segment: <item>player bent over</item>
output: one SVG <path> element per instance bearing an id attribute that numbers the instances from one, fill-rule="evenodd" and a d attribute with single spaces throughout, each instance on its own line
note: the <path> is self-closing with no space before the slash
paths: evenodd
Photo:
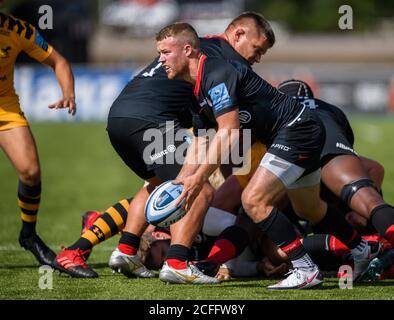
<path id="1" fill-rule="evenodd" d="M 368 245 L 336 210 L 321 200 L 319 195 L 320 171 L 320 153 L 323 147 L 325 131 L 318 117 L 302 104 L 279 92 L 249 69 L 240 64 L 207 57 L 201 53 L 196 32 L 191 26 L 185 23 L 176 23 L 161 29 L 156 38 L 161 61 L 169 79 L 180 78 L 194 84 L 194 92 L 200 105 L 192 109 L 195 129 L 217 128 L 217 133 L 209 146 L 208 155 L 209 163 L 205 162 L 198 166 L 182 168 L 187 173 L 176 181 L 184 184 L 183 196 L 186 197 L 186 208 L 190 207 L 201 188 L 215 169 L 219 166 L 222 155 L 222 145 L 231 146 L 234 141 L 230 131 L 240 129 L 239 110 L 250 113 L 252 119 L 242 124 L 244 129 L 250 129 L 257 139 L 269 147 L 258 168 L 242 195 L 242 202 L 245 210 L 259 228 L 284 251 L 288 254 L 294 268 L 287 278 L 275 285 L 269 286 L 269 289 L 297 289 L 314 287 L 322 283 L 322 277 L 318 268 L 306 252 L 292 225 L 281 211 L 273 206 L 278 196 L 286 189 L 295 211 L 321 229 L 333 234 L 350 247 L 355 260 L 355 277 L 359 276 L 366 267 L 364 262 L 370 252 L 364 248 Z M 196 144 L 204 137 L 197 137 Z"/>
<path id="2" fill-rule="evenodd" d="M 192 86 L 184 81 L 169 81 L 160 61 L 156 59 L 128 83 L 111 107 L 108 122 L 108 131 L 112 145 L 125 163 L 143 179 L 155 179 L 156 181 L 147 188 L 142 189 L 128 206 L 124 200 L 112 207 L 72 245 L 61 252 L 56 259 L 57 265 L 70 275 L 77 277 L 96 277 L 97 273 L 85 264 L 87 255 L 96 244 L 107 239 L 124 228 L 127 216 L 132 216 L 127 223 L 129 229 L 124 234 L 110 264 L 113 269 L 124 273 L 129 276 L 137 276 L 141 274 L 130 260 L 116 257 L 135 256 L 146 222 L 143 212 L 147 197 L 154 186 L 161 181 L 175 178 L 181 167 L 178 163 L 173 164 L 167 161 L 168 154 L 161 158 L 162 163 L 147 164 L 143 157 L 144 149 L 149 145 L 149 141 L 144 141 L 143 136 L 151 129 L 158 130 L 164 142 L 171 135 L 166 128 L 166 122 L 173 121 L 175 132 L 179 132 L 179 129 L 192 126 L 189 117 L 188 105 L 194 102 Z M 269 24 L 261 15 L 251 12 L 246 12 L 237 17 L 231 22 L 222 35 L 201 39 L 204 50 L 211 55 L 239 61 L 249 67 L 255 62 L 259 62 L 261 57 L 275 43 L 275 37 Z M 167 261 L 170 267 L 179 270 L 184 269 L 188 247 L 179 243 L 170 250 L 171 259 Z M 178 150 L 180 141 L 173 145 L 163 145 L 162 150 Z M 197 231 L 198 225 L 189 222 L 191 227 Z M 188 242 L 193 241 L 192 233 L 190 233 Z M 165 153 L 158 153 L 159 157 Z M 149 154 L 156 158 L 155 154 Z"/>

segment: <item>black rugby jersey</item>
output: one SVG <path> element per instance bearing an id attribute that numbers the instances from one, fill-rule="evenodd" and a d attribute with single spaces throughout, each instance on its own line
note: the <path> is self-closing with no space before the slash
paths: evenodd
<path id="1" fill-rule="evenodd" d="M 251 67 L 248 61 L 241 56 L 230 44 L 227 40 L 220 36 L 208 36 L 204 38 L 200 38 L 200 46 L 203 53 L 208 57 L 213 57 L 222 58 L 229 61 L 236 61 L 246 66 Z"/>
<path id="2" fill-rule="evenodd" d="M 216 117 L 233 110 L 238 107 L 240 116 L 240 124 L 242 129 L 252 129 L 252 133 L 264 144 L 269 145 L 272 140 L 280 129 L 285 126 L 290 126 L 294 124 L 302 113 L 305 108 L 301 103 L 280 92 L 246 66 L 234 61 L 227 62 L 222 59 L 213 58 L 202 56 L 199 66 L 198 75 L 194 90 L 194 93 L 198 100 L 199 104 L 197 108 L 193 107 L 193 123 L 196 135 L 198 129 L 216 128 Z"/>
<path id="3" fill-rule="evenodd" d="M 165 121 L 178 120 L 185 122 L 183 126 L 191 126 L 189 110 L 190 104 L 195 103 L 191 84 L 181 80 L 169 80 L 165 71 L 161 66 L 157 58 L 129 82 L 114 102 L 111 107 L 108 117 L 127 117 L 139 119 L 158 124 L 164 123 Z"/>
<path id="4" fill-rule="evenodd" d="M 309 98 L 305 98 L 301 97 L 296 99 L 300 101 L 306 106 L 315 111 L 324 124 L 326 131 L 326 135 L 334 134 L 337 132 L 333 132 L 333 127 L 335 131 L 337 127 L 341 128 L 349 142 L 353 147 L 354 141 L 354 134 L 350 124 L 344 112 L 340 108 L 336 106 L 319 99 Z"/>
<path id="5" fill-rule="evenodd" d="M 165 71 L 162 67 L 157 58 L 129 82 L 114 102 L 110 110 L 108 117 L 127 117 L 145 120 L 157 124 L 161 124 L 167 121 L 178 120 L 185 127 L 191 127 L 191 122 L 190 107 L 196 103 L 191 84 L 182 80 L 169 80 Z M 212 36 L 214 37 L 200 38 L 202 51 L 208 55 L 229 60 L 234 60 L 249 66 L 248 61 L 235 51 L 226 40 L 218 36 Z"/>

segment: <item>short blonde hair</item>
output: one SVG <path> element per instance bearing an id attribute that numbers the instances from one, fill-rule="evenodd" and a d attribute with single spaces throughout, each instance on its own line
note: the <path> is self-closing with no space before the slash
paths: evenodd
<path id="1" fill-rule="evenodd" d="M 198 37 L 197 33 L 193 27 L 189 24 L 184 22 L 176 22 L 169 25 L 160 30 L 156 35 L 156 41 L 161 41 L 167 38 L 172 37 L 176 38 L 181 37 L 185 39 L 194 49 L 199 49 L 200 45 L 199 37 Z"/>

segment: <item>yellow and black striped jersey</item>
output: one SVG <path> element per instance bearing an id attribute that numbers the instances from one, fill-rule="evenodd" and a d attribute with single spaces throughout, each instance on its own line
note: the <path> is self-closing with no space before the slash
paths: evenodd
<path id="1" fill-rule="evenodd" d="M 51 53 L 53 49 L 42 37 L 35 27 L 28 23 L 12 16 L 7 15 L 0 12 L 0 116 L 9 112 L 20 112 L 19 101 L 18 97 L 15 91 L 13 80 L 14 76 L 14 67 L 18 54 L 22 51 L 26 52 L 29 56 L 41 62 L 47 58 Z"/>

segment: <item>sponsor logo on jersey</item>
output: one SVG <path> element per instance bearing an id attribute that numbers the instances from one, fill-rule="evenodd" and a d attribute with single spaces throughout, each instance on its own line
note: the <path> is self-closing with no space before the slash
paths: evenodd
<path id="1" fill-rule="evenodd" d="M 287 152 L 287 151 L 291 150 L 291 147 L 286 146 L 281 144 L 275 144 L 271 145 L 272 148 L 276 148 Z"/>
<path id="2" fill-rule="evenodd" d="M 357 154 L 353 149 L 343 144 L 344 143 L 337 142 L 336 145 L 336 147 L 341 149 L 349 151 L 355 154 Z"/>
<path id="3" fill-rule="evenodd" d="M 168 145 L 166 149 L 155 154 L 150 156 L 151 161 L 154 161 L 160 158 L 169 153 L 172 153 L 176 151 L 176 146 L 172 144 L 170 145 Z"/>
<path id="4" fill-rule="evenodd" d="M 232 105 L 232 101 L 230 97 L 226 86 L 225 83 L 220 83 L 220 84 L 209 90 L 208 93 L 211 99 L 215 114 L 219 112 L 227 107 Z"/>
<path id="5" fill-rule="evenodd" d="M 250 113 L 248 111 L 242 110 L 240 111 L 239 112 L 239 117 L 240 123 L 241 123 L 245 124 L 250 122 L 252 117 Z"/>

